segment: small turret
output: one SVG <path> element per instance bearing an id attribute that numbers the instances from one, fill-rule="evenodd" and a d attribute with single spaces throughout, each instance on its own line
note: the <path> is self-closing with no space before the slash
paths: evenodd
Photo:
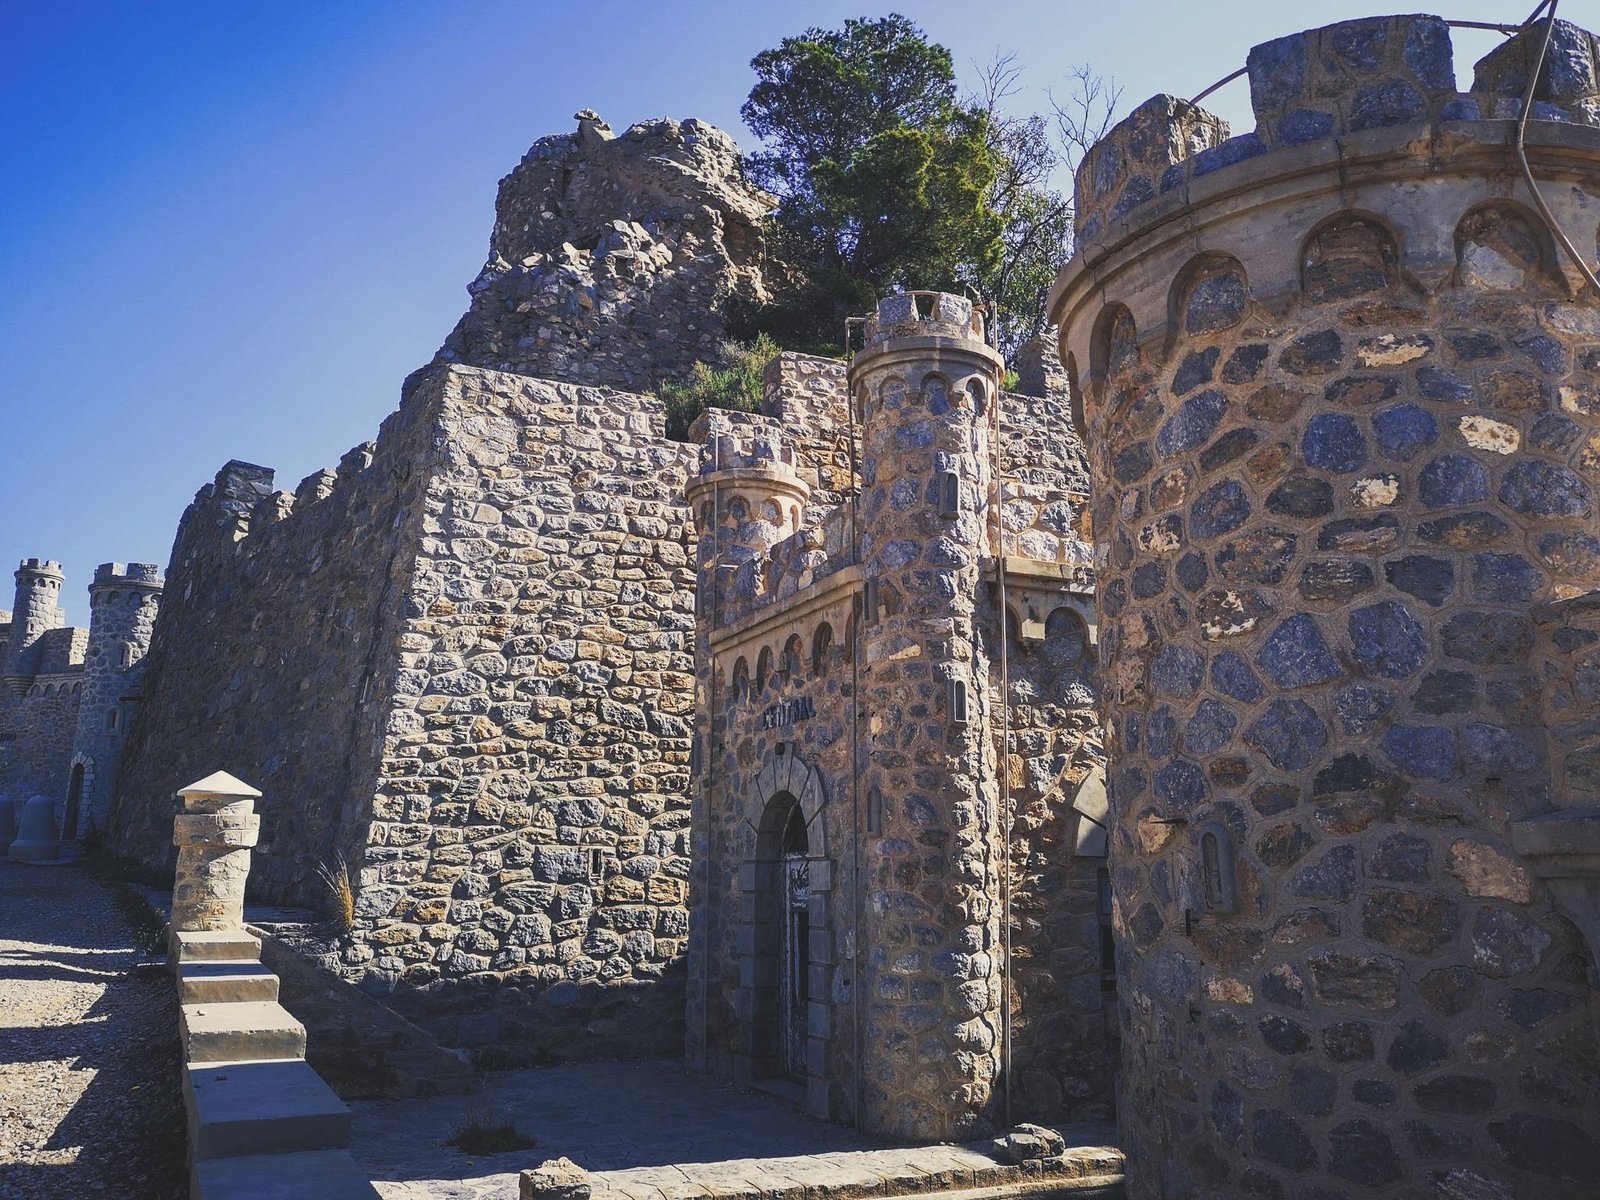
<path id="1" fill-rule="evenodd" d="M 72 839 L 106 825 L 120 757 L 159 605 L 164 582 L 158 565 L 141 563 L 105 563 L 97 567 L 90 589 L 91 619 L 65 811 L 62 837 Z"/>
<path id="2" fill-rule="evenodd" d="M 47 631 L 65 626 L 65 618 L 59 604 L 64 576 L 60 562 L 36 558 L 23 559 L 15 573 L 16 587 L 10 638 L 6 648 L 2 674 L 8 687 L 18 694 L 25 690 L 27 681 L 39 670 L 40 640 Z"/>

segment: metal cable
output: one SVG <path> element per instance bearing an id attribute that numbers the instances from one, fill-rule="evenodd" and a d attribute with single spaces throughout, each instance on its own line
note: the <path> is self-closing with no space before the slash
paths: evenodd
<path id="1" fill-rule="evenodd" d="M 1574 245 L 1549 207 L 1532 173 L 1525 146 L 1526 127 L 1532 111 L 1534 96 L 1554 30 L 1558 0 L 1544 0 L 1525 24 L 1531 24 L 1543 10 L 1548 9 L 1544 32 L 1528 80 L 1514 137 L 1514 149 L 1524 178 L 1541 218 L 1596 293 L 1600 295 L 1600 281 L 1584 256 Z"/>

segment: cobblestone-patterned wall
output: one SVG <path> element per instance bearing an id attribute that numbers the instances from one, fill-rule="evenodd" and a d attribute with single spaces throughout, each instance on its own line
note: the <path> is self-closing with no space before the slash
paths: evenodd
<path id="1" fill-rule="evenodd" d="M 1211 118 L 1170 97 L 1143 106 L 1090 155 L 1079 178 L 1080 248 L 1054 295 L 1069 366 L 1082 381 L 1093 477 L 1108 751 L 1113 762 L 1113 863 L 1124 1052 L 1120 1112 L 1131 1196 L 1419 1196 L 1447 1172 L 1480 1195 L 1587 1197 L 1600 1147 L 1591 957 L 1512 844 L 1512 824 L 1569 802 L 1551 786 L 1551 757 L 1576 758 L 1563 735 L 1547 739 L 1541 693 L 1535 605 L 1595 588 L 1600 549 L 1592 534 L 1600 425 L 1600 306 L 1561 272 L 1550 237 L 1505 180 L 1502 126 L 1470 119 L 1505 106 L 1480 66 L 1481 94 L 1455 98 L 1447 29 L 1434 17 L 1351 22 L 1257 47 L 1249 57 L 1258 131 L 1203 150 Z M 1530 155 L 1563 222 L 1588 246 L 1600 225 L 1599 139 L 1592 130 L 1540 120 L 1530 130 Z M 1549 86 L 1581 75 L 1590 99 L 1558 93 L 1538 116 L 1593 120 L 1593 40 L 1562 31 Z"/>
<path id="2" fill-rule="evenodd" d="M 496 1044 L 521 1059 L 673 1054 L 682 1044 L 682 949 L 687 934 L 688 764 L 692 720 L 693 534 L 681 497 L 692 448 L 664 440 L 661 407 L 655 399 L 462 367 L 429 376 L 441 438 L 421 495 L 422 528 L 404 611 L 368 848 L 362 861 L 357 933 L 343 966 L 392 994 L 391 1003 L 454 1045 Z"/>
<path id="3" fill-rule="evenodd" d="M 0 657 L 0 794 L 20 802 L 38 795 L 63 802 L 66 792 L 74 729 L 80 697 L 86 630 L 66 627 L 59 599 L 64 577 L 57 561 L 25 558 L 16 571 L 15 605 L 5 632 L 4 653 Z"/>
<path id="4" fill-rule="evenodd" d="M 778 424 L 714 413 L 700 425 L 706 461 L 690 492 L 701 528 L 697 814 L 688 1028 L 689 1061 L 737 1081 L 786 1074 L 806 1083 L 810 1112 L 845 1120 L 860 1110 L 870 1130 L 928 1139 L 966 1134 L 1003 1120 L 999 1087 L 1002 860 L 996 770 L 1001 737 L 987 436 L 996 379 L 980 342 L 965 356 L 918 341 L 915 320 L 881 366 L 861 374 L 859 499 L 837 499 L 848 478 L 823 487 L 814 455 L 848 471 L 850 452 L 842 372 L 814 375 L 809 408 L 828 423 L 821 439 L 792 415 Z M 1007 553 L 1039 553 L 1036 599 L 1013 605 L 1039 624 L 1011 646 L 1016 1077 L 1013 1118 L 1057 1121 L 1108 1117 L 1115 1056 L 1102 989 L 1099 859 L 1076 856 L 1075 789 L 1100 761 L 1088 637 L 1079 615 L 1044 620 L 1087 552 L 1072 540 L 1073 513 L 1062 484 L 1082 467 L 1057 438 L 1030 485 L 1007 480 Z M 806 861 L 806 1012 L 784 1012 L 780 925 L 786 919 L 785 851 Z M 1042 405 L 1065 405 L 1062 396 L 1005 398 L 1007 435 Z M 933 332 L 962 339 L 964 302 L 950 300 Z M 952 717 L 951 679 L 964 682 L 967 717 Z M 870 579 L 879 619 L 861 627 L 860 609 Z M 944 513 L 944 471 L 959 476 L 954 508 Z M 786 355 L 768 374 L 792 373 L 809 361 Z M 784 824 L 795 811 L 806 832 L 784 841 Z M 909 297 L 884 302 L 905 321 Z M 1021 466 L 1026 448 L 999 456 Z"/>

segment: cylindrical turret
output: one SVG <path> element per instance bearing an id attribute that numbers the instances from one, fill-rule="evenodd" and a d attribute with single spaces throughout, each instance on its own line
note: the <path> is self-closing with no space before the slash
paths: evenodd
<path id="1" fill-rule="evenodd" d="M 63 837 L 73 839 L 106 825 L 113 795 L 120 752 L 125 739 L 164 585 L 159 565 L 109 563 L 98 566 L 90 590 L 91 619 L 64 820 Z"/>
<path id="2" fill-rule="evenodd" d="M 15 574 L 16 588 L 10 637 L 7 646 L 1 675 L 18 691 L 39 668 L 39 640 L 47 631 L 65 626 L 65 618 L 59 604 L 64 577 L 60 563 L 52 560 L 30 558 L 22 560 Z"/>
<path id="3" fill-rule="evenodd" d="M 1514 824 L 1582 800 L 1552 788 L 1551 764 L 1573 746 L 1542 728 L 1535 607 L 1599 584 L 1600 299 L 1562 253 L 1521 178 L 1510 140 L 1542 22 L 1481 62 L 1475 92 L 1458 96 L 1445 22 L 1411 16 L 1348 22 L 1254 47 L 1248 68 L 1258 129 L 1240 138 L 1188 102 L 1161 96 L 1140 107 L 1087 156 L 1078 175 L 1078 251 L 1050 298 L 1091 459 L 1107 748 L 1112 765 L 1112 854 L 1123 1053 L 1119 1111 L 1132 1200 L 1241 1196 L 1429 1197 L 1448 1172 L 1459 1195 L 1592 1197 L 1600 1145 L 1591 954 L 1512 842 Z M 1600 207 L 1594 37 L 1562 24 L 1551 42 L 1526 139 L 1528 162 L 1557 221 L 1592 262 Z"/>
<path id="4" fill-rule="evenodd" d="M 988 688 L 988 664 L 974 626 L 987 547 L 991 476 L 989 422 L 1003 367 L 969 301 L 946 294 L 912 293 L 886 297 L 868 323 L 865 348 L 851 362 L 848 387 L 863 430 L 858 542 L 866 580 L 861 631 L 863 741 L 862 779 L 869 815 L 864 843 L 861 979 L 864 1122 L 875 1135 L 922 1140 L 959 1140 L 988 1126 L 1001 1042 L 999 863 L 995 754 L 980 713 Z"/>

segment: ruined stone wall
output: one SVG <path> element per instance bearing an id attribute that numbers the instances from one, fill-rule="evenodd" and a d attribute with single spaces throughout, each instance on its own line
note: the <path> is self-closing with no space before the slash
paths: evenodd
<path id="1" fill-rule="evenodd" d="M 687 782 L 692 711 L 693 535 L 681 498 L 691 450 L 664 439 L 661 405 L 653 398 L 464 368 L 447 368 L 418 384 L 437 407 L 437 450 L 420 492 L 421 536 L 411 544 L 410 589 L 393 606 L 402 617 L 367 850 L 361 864 L 356 933 L 343 966 L 450 1045 L 496 1045 L 521 1060 L 673 1053 L 681 1044 L 682 952 L 687 930 L 688 823 Z"/>
<path id="2" fill-rule="evenodd" d="M 421 491 L 433 450 L 434 418 L 426 399 L 413 399 L 388 419 L 375 446 L 357 448 L 335 472 L 317 472 L 294 495 L 273 492 L 271 469 L 230 462 L 199 493 L 180 524 L 146 663 L 144 697 L 123 750 L 111 840 L 150 864 L 171 865 L 175 789 L 224 767 L 260 790 L 261 831 L 250 876 L 253 895 L 329 912 L 330 898 L 318 868 L 360 863 L 377 769 L 377 753 L 387 689 L 392 685 L 396 625 L 421 531 Z"/>
<path id="3" fill-rule="evenodd" d="M 730 322 L 766 300 L 765 243 L 761 222 L 773 201 L 743 180 L 737 147 L 726 133 L 694 120 L 644 122 L 618 135 L 586 109 L 575 133 L 542 138 L 501 183 L 488 263 L 469 289 L 473 302 L 435 360 L 642 392 L 664 379 L 682 377 L 698 361 L 717 361 Z"/>
<path id="4" fill-rule="evenodd" d="M 1448 1170 L 1462 1194 L 1588 1197 L 1600 1138 L 1590 953 L 1513 845 L 1515 827 L 1554 808 L 1551 756 L 1570 755 L 1572 727 L 1548 739 L 1540 694 L 1560 681 L 1559 654 L 1542 676 L 1535 606 L 1595 587 L 1600 298 L 1582 290 L 1506 169 L 1507 124 L 1475 119 L 1506 110 L 1505 54 L 1526 54 L 1531 32 L 1479 68 L 1477 93 L 1455 96 L 1447 28 L 1437 17 L 1349 22 L 1255 47 L 1249 58 L 1257 131 L 1224 142 L 1215 119 L 1170 96 L 1144 104 L 1087 158 L 1079 178 L 1080 248 L 1052 296 L 1067 365 L 1080 383 L 1093 480 L 1107 749 L 1114 765 L 1112 854 L 1124 1053 L 1119 1111 L 1132 1197 L 1429 1195 Z M 1593 120 L 1594 40 L 1569 29 L 1558 38 L 1528 152 L 1559 219 L 1588 247 L 1600 226 L 1600 139 L 1571 120 Z M 1587 98 L 1560 91 L 1586 79 Z"/>

